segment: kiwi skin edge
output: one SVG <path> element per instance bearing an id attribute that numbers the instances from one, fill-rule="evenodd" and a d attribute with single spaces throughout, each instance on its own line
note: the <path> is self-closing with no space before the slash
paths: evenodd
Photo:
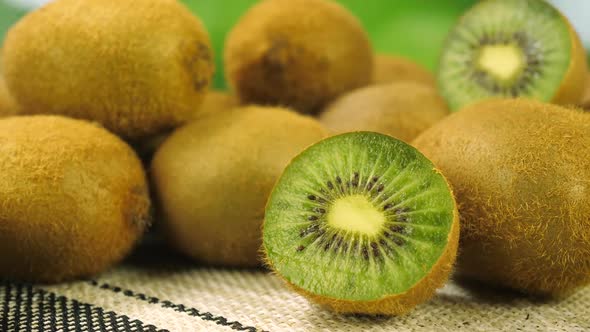
<path id="1" fill-rule="evenodd" d="M 567 23 L 572 45 L 571 51 L 572 57 L 568 70 L 565 75 L 560 86 L 552 100 L 553 103 L 564 105 L 570 105 L 579 104 L 583 97 L 585 91 L 586 81 L 588 74 L 588 69 L 586 53 L 579 36 L 573 28 L 571 24 L 566 17 L 561 14 L 563 21 Z"/>
<path id="2" fill-rule="evenodd" d="M 345 300 L 317 295 L 309 292 L 304 289 L 293 284 L 281 276 L 281 273 L 276 273 L 290 288 L 314 302 L 340 314 L 350 314 L 361 313 L 371 315 L 401 315 L 409 312 L 418 305 L 425 302 L 430 299 L 435 295 L 436 290 L 445 285 L 452 272 L 457 255 L 460 233 L 460 229 L 459 212 L 456 204 L 453 213 L 454 217 L 451 229 L 448 235 L 447 245 L 438 260 L 432 267 L 428 274 L 411 288 L 404 293 L 383 297 L 382 299 L 371 301 L 357 301 Z M 266 253 L 263 246 L 261 250 L 265 264 L 271 270 L 276 271 Z M 445 180 L 453 198 L 455 197 L 451 187 L 448 181 L 440 171 L 436 170 Z"/>
<path id="3" fill-rule="evenodd" d="M 373 79 L 372 84 L 379 84 L 410 81 L 424 84 L 436 88 L 437 86 L 436 79 L 434 74 L 411 60 L 403 57 L 385 54 L 375 54 L 374 63 Z"/>

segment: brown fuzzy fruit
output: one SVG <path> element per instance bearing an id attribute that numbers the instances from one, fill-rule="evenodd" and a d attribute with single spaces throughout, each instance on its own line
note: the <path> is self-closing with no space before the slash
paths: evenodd
<path id="1" fill-rule="evenodd" d="M 462 221 L 462 247 L 459 262 L 460 271 L 466 276 L 536 294 L 563 294 L 590 282 L 590 161 L 590 114 L 536 101 L 509 99 L 500 99 L 477 103 L 452 115 L 425 132 L 413 143 L 442 170 L 454 187 Z"/>
<path id="2" fill-rule="evenodd" d="M 246 13 L 230 33 L 225 46 L 225 65 L 227 78 L 243 103 L 248 103 L 290 106 L 303 113 L 316 113 L 328 102 L 346 92 L 370 83 L 373 67 L 373 55 L 368 37 L 358 20 L 340 5 L 331 0 L 268 0 L 259 2 Z"/>
<path id="3" fill-rule="evenodd" d="M 117 134 L 130 139 L 145 137 L 179 125 L 190 119 L 206 93 L 213 73 L 213 59 L 208 35 L 200 21 L 176 0 L 119 1 L 115 0 L 56 0 L 24 17 L 7 34 L 2 58 L 5 77 L 9 89 L 27 114 L 59 114 L 98 122 Z"/>
<path id="4" fill-rule="evenodd" d="M 55 116 L 9 117 L 0 121 L 0 253 L 0 277 L 39 282 L 55 282 L 94 275 L 103 271 L 122 259 L 131 249 L 143 232 L 149 219 L 150 204 L 146 179 L 140 162 L 129 146 L 103 128 L 87 122 Z"/>
<path id="5" fill-rule="evenodd" d="M 341 97 L 327 107 L 326 111 L 320 115 L 320 122 L 330 129 L 337 133 L 356 131 L 373 131 L 389 135 L 409 143 L 422 132 L 449 114 L 450 112 L 444 100 L 433 87 L 418 83 L 407 81 L 371 86 L 359 89 Z"/>
<path id="6" fill-rule="evenodd" d="M 403 57 L 383 54 L 375 54 L 375 64 L 373 74 L 373 83 L 377 84 L 390 83 L 402 81 L 410 81 L 424 84 L 436 88 L 436 80 L 433 74 L 425 68 L 409 59 Z"/>
<path id="7" fill-rule="evenodd" d="M 263 220 L 265 204 L 274 184 L 289 160 L 309 145 L 327 136 L 326 132 L 318 122 L 285 109 L 252 106 L 221 113 L 215 116 L 204 117 L 174 132 L 157 152 L 152 163 L 151 174 L 164 219 L 163 225 L 172 243 L 182 252 L 198 260 L 216 265 L 241 266 L 259 266 L 258 251 L 261 245 L 261 225 Z"/>

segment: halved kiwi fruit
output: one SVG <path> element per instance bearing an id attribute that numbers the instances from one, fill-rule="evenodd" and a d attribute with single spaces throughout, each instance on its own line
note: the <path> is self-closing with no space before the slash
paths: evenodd
<path id="1" fill-rule="evenodd" d="M 456 192 L 462 223 L 461 254 L 458 261 L 459 271 L 468 277 L 534 294 L 567 294 L 576 288 L 590 283 L 590 126 L 590 114 L 551 104 L 530 100 L 495 99 L 477 103 L 448 117 L 420 135 L 413 144 L 440 168 L 448 178 Z"/>
<path id="2" fill-rule="evenodd" d="M 100 126 L 84 121 L 55 116 L 21 116 L 0 119 L 0 277 L 38 282 L 56 282 L 83 277 L 89 277 L 101 272 L 123 259 L 142 235 L 150 219 L 150 202 L 146 178 L 141 163 L 133 151 L 126 143 Z"/>
<path id="3" fill-rule="evenodd" d="M 240 20 L 229 34 L 226 42 L 224 58 L 227 79 L 243 104 L 251 104 L 287 106 L 303 113 L 316 113 L 328 102 L 343 93 L 370 83 L 373 67 L 373 54 L 368 37 L 358 19 L 334 0 L 269 0 L 257 2 Z"/>
<path id="4" fill-rule="evenodd" d="M 442 94 L 448 101 L 452 109 L 456 110 L 473 102 L 495 96 L 502 97 L 529 97 L 542 101 L 563 104 L 577 104 L 581 99 L 584 89 L 587 72 L 586 55 L 579 38 L 569 22 L 556 8 L 542 0 L 485 0 L 479 2 L 466 13 L 450 33 L 440 59 L 438 74 L 438 82 Z"/>
<path id="5" fill-rule="evenodd" d="M 432 73 L 417 63 L 409 59 L 399 56 L 384 54 L 376 54 L 373 73 L 373 83 L 377 84 L 381 84 L 397 82 L 403 82 L 407 81 L 416 82 L 431 86 L 436 88 L 436 79 L 433 73 Z"/>
<path id="6" fill-rule="evenodd" d="M 269 265 L 296 290 L 316 302 L 342 313 L 389 314 L 401 314 L 432 297 L 436 289 L 443 285 L 451 272 L 457 249 L 459 232 L 458 213 L 453 195 L 443 175 L 416 149 L 389 136 L 370 132 L 354 132 L 331 137 L 310 147 L 295 158 L 287 167 L 274 188 L 267 205 L 263 230 L 263 247 Z"/>
<path id="7" fill-rule="evenodd" d="M 201 103 L 208 89 L 213 73 L 213 57 L 208 34 L 200 20 L 177 0 L 153 0 L 131 1 L 107 0 L 55 0 L 26 15 L 10 29 L 6 36 L 2 56 L 2 66 L 8 87 L 25 114 L 56 114 L 98 122 L 117 135 L 130 139 L 137 139 L 153 135 L 187 122 Z"/>
<path id="8" fill-rule="evenodd" d="M 409 142 L 416 138 L 419 134 L 446 116 L 450 113 L 445 101 L 432 86 L 410 81 L 399 81 L 394 83 L 374 85 L 358 89 L 335 100 L 320 116 L 320 120 L 327 128 L 339 133 L 354 131 L 373 131 L 389 135 L 404 141 Z"/>

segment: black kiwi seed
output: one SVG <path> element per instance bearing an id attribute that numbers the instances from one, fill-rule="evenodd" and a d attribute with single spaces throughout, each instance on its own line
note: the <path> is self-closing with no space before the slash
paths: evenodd
<path id="1" fill-rule="evenodd" d="M 387 204 L 383 207 L 384 212 L 385 211 L 392 208 L 393 206 L 393 204 L 389 203 Z"/>
<path id="2" fill-rule="evenodd" d="M 310 216 L 308 218 L 309 221 L 314 221 L 318 220 L 318 217 L 314 215 Z"/>
<path id="3" fill-rule="evenodd" d="M 340 177 L 338 176 L 336 177 L 336 181 L 338 184 L 342 184 L 342 181 Z"/>
<path id="4" fill-rule="evenodd" d="M 296 251 L 299 252 L 303 251 L 305 248 L 305 246 L 301 245 L 297 247 Z"/>
<path id="5" fill-rule="evenodd" d="M 308 195 L 307 197 L 308 199 L 313 201 L 317 199 L 318 198 L 314 195 Z"/>
<path id="6" fill-rule="evenodd" d="M 329 182 L 328 180 L 327 185 L 329 189 L 334 189 L 334 186 L 332 182 L 330 180 Z"/>
<path id="7" fill-rule="evenodd" d="M 368 250 L 366 246 L 367 245 L 363 245 L 362 252 L 363 258 L 366 260 L 370 259 L 369 258 Z"/>
<path id="8" fill-rule="evenodd" d="M 313 211 L 317 213 L 324 214 L 326 213 L 326 210 L 323 208 L 314 208 L 314 210 Z"/>

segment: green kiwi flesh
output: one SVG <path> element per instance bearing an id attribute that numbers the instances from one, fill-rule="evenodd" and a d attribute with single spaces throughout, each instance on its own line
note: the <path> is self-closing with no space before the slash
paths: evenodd
<path id="1" fill-rule="evenodd" d="M 370 132 L 356 132 L 330 137 L 308 148 L 290 163 L 274 188 L 267 204 L 263 232 L 263 245 L 269 265 L 291 285 L 314 300 L 340 312 L 397 314 L 411 309 L 385 302 L 380 306 L 370 306 L 371 303 L 405 294 L 422 281 L 433 277 L 431 287 L 415 297 L 425 301 L 446 279 L 455 256 L 457 237 L 457 216 L 454 198 L 445 179 L 423 155 L 412 147 L 389 136 Z M 449 261 L 443 274 L 436 267 L 440 260 Z"/>
<path id="2" fill-rule="evenodd" d="M 456 110 L 475 101 L 493 96 L 518 97 L 530 97 L 543 101 L 551 101 L 556 95 L 567 75 L 572 63 L 577 57 L 577 48 L 573 46 L 571 27 L 559 11 L 545 1 L 533 0 L 486 0 L 478 3 L 464 15 L 450 34 L 440 60 L 438 75 L 438 82 L 442 94 L 448 101 L 452 109 Z M 569 100 L 572 104 L 577 101 Z"/>

